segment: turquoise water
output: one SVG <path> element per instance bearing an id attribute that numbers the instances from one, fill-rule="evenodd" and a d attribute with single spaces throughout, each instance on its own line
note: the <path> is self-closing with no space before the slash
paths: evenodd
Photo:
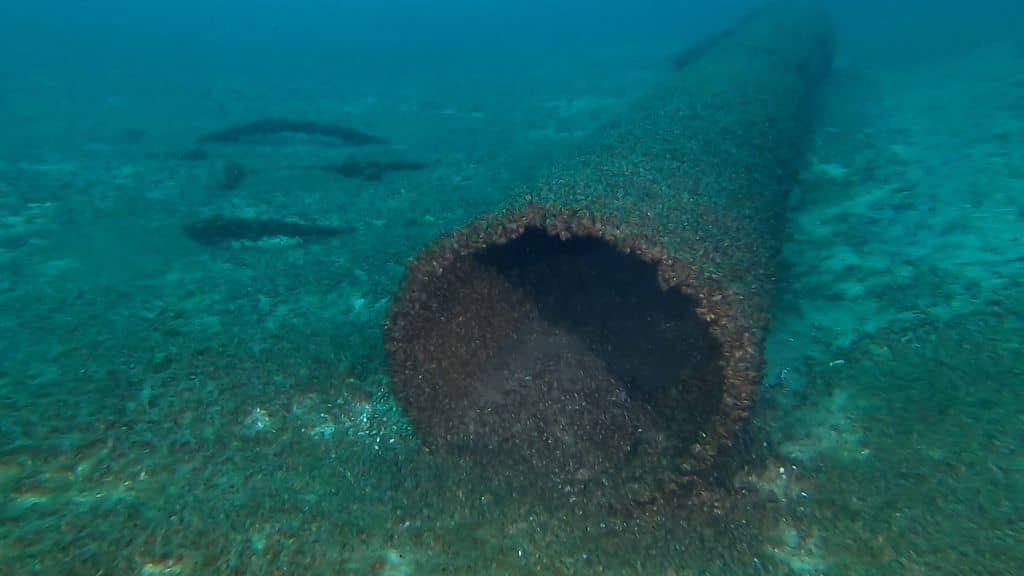
<path id="1" fill-rule="evenodd" d="M 658 82 L 673 54 L 740 18 L 749 3 L 434 3 L 311 2 L 297 7 L 232 2 L 145 4 L 47 2 L 0 9 L 3 104 L 0 154 L 0 574 L 1014 574 L 1024 563 L 1021 340 L 1024 335 L 1024 49 L 1020 8 L 1012 3 L 830 3 L 838 33 L 835 69 L 788 215 L 762 395 L 734 461 L 714 492 L 686 504 L 628 515 L 522 482 L 496 483 L 489 473 L 448 455 L 425 450 L 391 394 L 381 328 L 409 257 L 430 240 L 495 205 Z M 240 146 L 203 142 L 203 135 L 266 118 L 296 118 L 349 127 L 387 141 L 367 147 L 334 135 L 270 135 Z M 245 219 L 241 239 L 191 232 L 187 224 L 218 216 Z M 282 231 L 269 220 L 316 222 L 330 233 Z"/>

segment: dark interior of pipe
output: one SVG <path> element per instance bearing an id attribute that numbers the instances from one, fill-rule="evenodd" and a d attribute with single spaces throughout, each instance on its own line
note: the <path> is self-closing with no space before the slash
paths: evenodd
<path id="1" fill-rule="evenodd" d="M 478 350 L 466 359 L 473 368 L 459 374 L 435 374 L 447 393 L 456 394 L 454 422 L 455 434 L 476 448 L 483 445 L 499 449 L 505 458 L 520 456 L 558 476 L 576 477 L 643 465 L 643 459 L 671 460 L 695 442 L 721 408 L 722 391 L 721 347 L 697 312 L 697 300 L 678 289 L 661 289 L 657 279 L 657 265 L 623 252 L 598 237 L 558 238 L 538 228 L 530 228 L 508 243 L 492 245 L 468 257 L 472 263 L 456 264 L 459 290 L 447 290 L 439 316 L 461 318 L 448 349 Z M 501 315 L 513 322 L 496 322 L 488 311 L 500 309 L 508 302 L 519 312 Z M 481 347 L 465 339 L 460 347 L 460 335 L 483 335 L 490 342 Z M 462 290 L 479 278 L 482 288 Z"/>
<path id="2" fill-rule="evenodd" d="M 696 301 L 679 291 L 659 289 L 656 265 L 619 251 L 603 240 L 593 237 L 561 239 L 534 227 L 510 243 L 491 247 L 476 256 L 479 261 L 497 270 L 513 285 L 523 290 L 536 305 L 541 320 L 579 337 L 634 398 L 653 404 L 668 391 L 679 384 L 681 376 L 701 371 L 706 363 L 717 357 L 715 342 L 709 334 L 707 325 L 695 313 Z"/>

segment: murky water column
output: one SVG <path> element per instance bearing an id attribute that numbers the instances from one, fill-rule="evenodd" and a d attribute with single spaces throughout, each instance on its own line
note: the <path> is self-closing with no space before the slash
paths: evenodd
<path id="1" fill-rule="evenodd" d="M 782 1 L 750 15 L 735 26 L 682 53 L 657 87 L 614 121 L 595 132 L 585 144 L 504 205 L 437 239 L 411 261 L 403 284 L 393 302 L 386 333 L 394 393 L 426 445 L 495 466 L 531 470 L 565 484 L 595 481 L 617 486 L 626 502 L 645 502 L 693 489 L 733 442 L 754 401 L 762 375 L 764 342 L 783 212 L 813 122 L 816 98 L 831 65 L 830 23 L 814 4 Z"/>

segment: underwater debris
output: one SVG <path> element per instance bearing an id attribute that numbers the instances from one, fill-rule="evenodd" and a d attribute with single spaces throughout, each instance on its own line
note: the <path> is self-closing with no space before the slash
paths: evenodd
<path id="1" fill-rule="evenodd" d="M 248 176 L 248 170 L 240 163 L 230 159 L 224 161 L 221 167 L 219 178 L 215 186 L 218 191 L 232 191 L 238 189 Z"/>
<path id="2" fill-rule="evenodd" d="M 735 24 L 697 42 L 673 56 L 671 60 L 673 67 L 677 69 L 682 69 L 701 57 L 716 46 L 730 38 L 745 25 L 761 15 L 764 7 L 752 9 Z"/>
<path id="3" fill-rule="evenodd" d="M 414 161 L 397 160 L 389 161 L 365 160 L 348 160 L 340 164 L 324 166 L 325 170 L 336 173 L 346 178 L 359 179 L 366 181 L 380 181 L 384 175 L 394 172 L 400 172 L 419 171 L 428 168 L 430 164 Z"/>
<path id="4" fill-rule="evenodd" d="M 717 44 L 729 36 L 733 33 L 733 29 L 727 29 L 711 37 L 701 40 L 684 50 L 674 55 L 671 59 L 672 64 L 674 68 L 679 69 L 684 68 L 707 52 Z"/>
<path id="5" fill-rule="evenodd" d="M 254 242 L 268 238 L 281 237 L 303 240 L 313 240 L 329 238 L 351 232 L 351 228 L 309 223 L 290 220 L 267 218 L 252 218 L 234 217 L 218 215 L 190 222 L 183 227 L 186 234 L 196 242 L 204 245 L 213 246 L 237 241 Z"/>
<path id="6" fill-rule="evenodd" d="M 224 144 L 241 143 L 262 137 L 290 134 L 296 134 L 319 137 L 340 141 L 352 145 L 386 144 L 385 140 L 373 135 L 350 127 L 306 121 L 286 119 L 264 119 L 210 133 L 199 138 L 198 142 Z"/>
<path id="7" fill-rule="evenodd" d="M 206 150 L 199 148 L 192 148 L 187 150 L 164 153 L 149 153 L 144 156 L 148 159 L 163 160 L 174 160 L 188 162 L 195 162 L 208 160 L 211 156 Z"/>
<path id="8" fill-rule="evenodd" d="M 206 150 L 199 148 L 190 149 L 174 153 L 167 154 L 165 157 L 169 159 L 191 162 L 202 161 L 209 159 L 210 155 Z"/>
<path id="9" fill-rule="evenodd" d="M 149 131 L 145 129 L 136 129 L 130 128 L 128 129 L 120 130 L 115 136 L 115 143 L 123 145 L 137 145 L 143 142 L 149 135 Z"/>

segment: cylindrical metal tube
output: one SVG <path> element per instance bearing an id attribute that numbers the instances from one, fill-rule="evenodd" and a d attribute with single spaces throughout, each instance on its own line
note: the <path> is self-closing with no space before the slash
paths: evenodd
<path id="1" fill-rule="evenodd" d="M 385 333 L 394 393 L 426 445 L 475 455 L 500 454 L 499 460 L 535 466 L 563 481 L 621 478 L 648 494 L 680 487 L 707 470 L 733 440 L 756 395 L 763 369 L 763 345 L 785 201 L 794 182 L 813 115 L 815 98 L 831 64 L 831 30 L 825 15 L 804 2 L 781 2 L 762 9 L 686 58 L 652 91 L 617 120 L 596 131 L 575 156 L 561 162 L 506 205 L 437 240 L 411 261 L 403 285 L 394 299 Z"/>

